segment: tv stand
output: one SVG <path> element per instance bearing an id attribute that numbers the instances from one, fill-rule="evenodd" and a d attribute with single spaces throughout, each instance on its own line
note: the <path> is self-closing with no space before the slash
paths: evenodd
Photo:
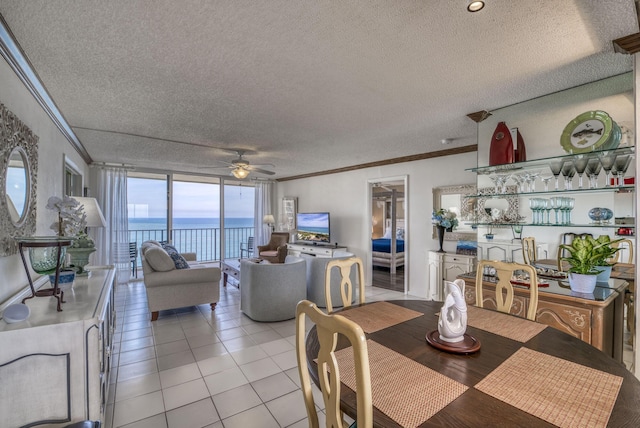
<path id="1" fill-rule="evenodd" d="M 288 254 L 291 255 L 298 256 L 302 254 L 312 255 L 318 257 L 333 257 L 335 251 L 347 251 L 347 247 L 336 246 L 333 244 L 307 243 L 287 243 Z"/>

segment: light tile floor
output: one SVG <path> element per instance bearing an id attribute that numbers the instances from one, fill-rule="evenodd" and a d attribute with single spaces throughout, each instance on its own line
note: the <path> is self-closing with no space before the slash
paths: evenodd
<path id="1" fill-rule="evenodd" d="M 223 428 L 308 427 L 299 382 L 295 349 L 295 320 L 273 323 L 257 323 L 240 313 L 240 292 L 235 286 L 221 287 L 220 300 L 214 312 L 206 305 L 161 312 L 158 320 L 151 324 L 148 314 L 145 289 L 141 279 L 116 288 L 116 309 L 117 319 L 112 356 L 112 371 L 107 408 L 106 428 Z M 379 288 L 367 287 L 366 301 L 405 299 L 404 294 Z"/>
<path id="2" fill-rule="evenodd" d="M 235 286 L 221 287 L 220 301 L 214 311 L 207 305 L 162 312 L 156 322 L 150 323 L 143 282 L 139 280 L 117 288 L 116 293 L 117 327 L 112 356 L 112 372 L 107 409 L 106 428 L 126 427 L 131 428 L 233 428 L 308 427 L 306 415 L 299 386 L 296 357 L 294 347 L 295 329 L 294 320 L 275 323 L 258 323 L 241 314 L 239 290 Z M 367 301 L 406 298 L 402 293 L 367 286 Z M 625 363 L 630 366 L 632 355 L 631 346 L 625 345 Z"/>

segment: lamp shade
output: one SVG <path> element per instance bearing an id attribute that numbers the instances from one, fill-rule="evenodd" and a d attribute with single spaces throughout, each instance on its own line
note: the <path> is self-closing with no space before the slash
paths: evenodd
<path id="1" fill-rule="evenodd" d="M 86 217 L 87 223 L 87 227 L 106 227 L 106 221 L 100 208 L 95 198 L 87 197 L 72 197 L 76 200 L 83 206 Z"/>
<path id="2" fill-rule="evenodd" d="M 249 171 L 247 169 L 240 167 L 233 169 L 231 172 L 233 176 L 239 179 L 243 179 L 247 177 L 249 175 Z"/>
<path id="3" fill-rule="evenodd" d="M 274 216 L 270 214 L 266 214 L 268 215 L 264 215 L 263 220 L 263 224 L 274 224 L 275 222 Z"/>

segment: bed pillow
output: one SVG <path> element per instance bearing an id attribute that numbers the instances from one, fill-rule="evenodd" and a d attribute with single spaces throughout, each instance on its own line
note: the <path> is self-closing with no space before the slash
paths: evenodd
<path id="1" fill-rule="evenodd" d="M 385 239 L 391 239 L 392 235 L 391 237 L 391 230 L 389 227 L 385 232 L 382 238 Z"/>
<path id="2" fill-rule="evenodd" d="M 404 229 L 402 228 L 397 228 L 396 235 L 396 239 L 399 240 L 404 240 Z"/>
<path id="3" fill-rule="evenodd" d="M 191 268 L 186 260 L 178 251 L 173 245 L 167 244 L 162 244 L 162 247 L 168 254 L 173 261 L 176 269 L 186 269 Z"/>
<path id="4" fill-rule="evenodd" d="M 145 259 L 149 265 L 154 271 L 161 272 L 165 272 L 170 271 L 176 269 L 174 261 L 164 249 L 156 246 L 151 247 L 147 248 L 144 254 Z"/>

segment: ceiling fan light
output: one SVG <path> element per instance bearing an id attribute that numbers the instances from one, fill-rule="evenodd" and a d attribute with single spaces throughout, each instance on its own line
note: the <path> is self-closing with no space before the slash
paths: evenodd
<path id="1" fill-rule="evenodd" d="M 244 179 L 249 175 L 249 171 L 243 168 L 236 168 L 231 171 L 231 172 L 234 177 L 240 179 Z"/>
<path id="2" fill-rule="evenodd" d="M 474 0 L 469 0 L 469 5 L 468 3 L 467 10 L 470 12 L 477 12 L 484 8 L 485 4 L 484 1 Z"/>

